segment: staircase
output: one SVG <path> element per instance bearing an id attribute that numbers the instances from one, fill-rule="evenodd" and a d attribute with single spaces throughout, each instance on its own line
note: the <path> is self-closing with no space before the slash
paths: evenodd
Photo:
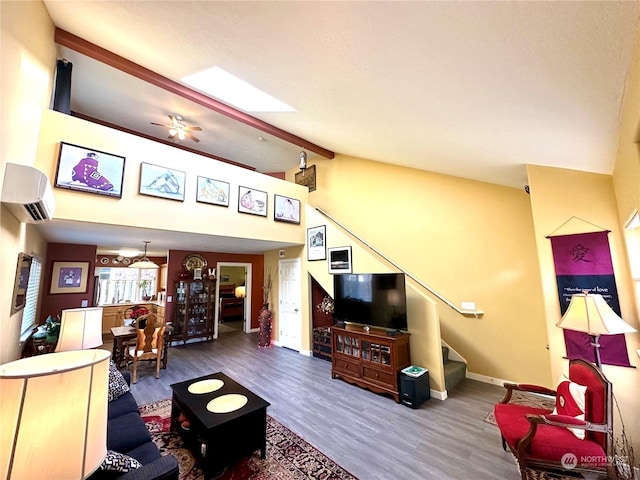
<path id="1" fill-rule="evenodd" d="M 466 378 L 466 363 L 449 359 L 449 348 L 445 346 L 442 346 L 442 352 L 444 369 L 445 383 L 445 389 L 449 392 L 460 382 Z"/>

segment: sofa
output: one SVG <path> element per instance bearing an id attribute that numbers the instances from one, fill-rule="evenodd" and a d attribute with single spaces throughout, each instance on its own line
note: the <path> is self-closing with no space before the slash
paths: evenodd
<path id="1" fill-rule="evenodd" d="M 112 361 L 109 376 L 109 393 L 107 435 L 107 444 L 108 454 L 101 467 L 89 478 L 93 480 L 178 480 L 179 476 L 178 464 L 175 458 L 171 455 L 162 456 L 153 441 L 139 412 L 138 406 L 129 388 L 131 375 L 127 372 L 122 373 L 118 371 Z"/>

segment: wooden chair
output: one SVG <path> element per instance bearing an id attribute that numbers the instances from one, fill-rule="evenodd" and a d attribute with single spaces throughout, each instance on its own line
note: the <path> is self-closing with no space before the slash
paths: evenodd
<path id="1" fill-rule="evenodd" d="M 565 403 L 565 399 L 554 390 L 532 385 L 505 383 L 506 395 L 495 407 L 494 411 L 497 424 L 501 432 L 503 449 L 509 448 L 518 461 L 522 479 L 526 480 L 537 472 L 547 472 L 553 474 L 586 474 L 600 478 L 616 479 L 616 475 L 613 463 L 613 419 L 612 406 L 613 400 L 612 385 L 594 364 L 582 360 L 576 359 L 569 362 L 569 380 L 586 388 L 584 395 L 584 421 L 567 415 L 554 415 L 552 411 L 534 407 L 509 403 L 514 390 L 556 396 L 556 407 Z M 569 428 L 579 431 L 585 431 L 585 439 L 579 439 Z"/>
<path id="2" fill-rule="evenodd" d="M 145 360 L 156 362 L 156 379 L 159 378 L 164 342 L 165 327 L 164 322 L 158 320 L 156 314 L 149 314 L 138 317 L 135 327 L 136 328 L 137 338 L 124 343 L 123 347 L 128 364 L 132 363 L 132 383 L 137 383 L 137 371 L 139 362 Z"/>

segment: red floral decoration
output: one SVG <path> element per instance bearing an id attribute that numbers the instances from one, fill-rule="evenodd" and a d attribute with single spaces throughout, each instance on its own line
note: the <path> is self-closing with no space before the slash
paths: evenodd
<path id="1" fill-rule="evenodd" d="M 150 312 L 147 308 L 138 306 L 134 306 L 130 316 L 131 319 L 136 319 L 142 315 L 146 315 Z"/>

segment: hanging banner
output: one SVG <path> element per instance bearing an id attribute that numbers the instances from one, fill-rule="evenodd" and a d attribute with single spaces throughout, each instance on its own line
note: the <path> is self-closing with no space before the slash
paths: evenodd
<path id="1" fill-rule="evenodd" d="M 569 305 L 572 295 L 586 291 L 592 294 L 601 294 L 615 313 L 620 316 L 620 309 L 608 239 L 608 231 L 550 237 L 553 252 L 561 314 L 563 316 Z M 622 366 L 630 366 L 624 333 L 615 335 L 604 335 L 599 338 L 601 363 Z M 581 358 L 595 363 L 595 356 L 591 337 L 585 333 L 569 330 L 563 330 L 567 355 L 569 359 Z"/>

